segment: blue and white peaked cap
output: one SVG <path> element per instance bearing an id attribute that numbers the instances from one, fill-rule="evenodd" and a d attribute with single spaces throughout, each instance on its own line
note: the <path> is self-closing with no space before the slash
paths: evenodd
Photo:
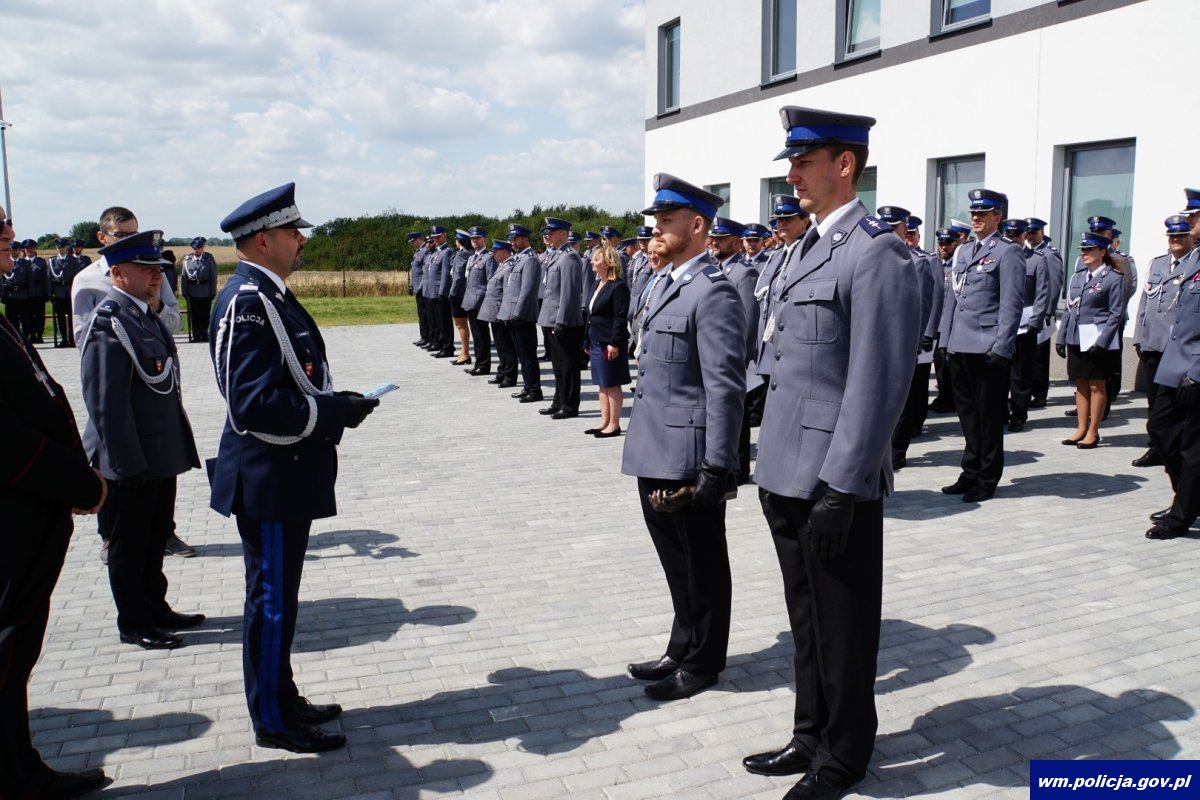
<path id="1" fill-rule="evenodd" d="M 229 234 L 236 241 L 256 232 L 279 228 L 310 228 L 314 225 L 303 219 L 295 202 L 295 183 L 288 183 L 258 195 L 246 201 L 228 215 L 220 224 L 221 230 Z"/>
<path id="2" fill-rule="evenodd" d="M 685 208 L 693 209 L 709 220 L 715 218 L 718 210 L 724 203 L 724 199 L 720 196 L 700 188 L 668 173 L 656 173 L 653 183 L 655 194 L 652 204 L 641 212 L 643 216 L 651 216 L 661 212 Z"/>
<path id="3" fill-rule="evenodd" d="M 785 148 L 773 160 L 779 160 L 799 156 L 826 145 L 868 146 L 869 130 L 876 124 L 875 118 L 797 106 L 785 106 L 778 111 L 785 133 Z"/>

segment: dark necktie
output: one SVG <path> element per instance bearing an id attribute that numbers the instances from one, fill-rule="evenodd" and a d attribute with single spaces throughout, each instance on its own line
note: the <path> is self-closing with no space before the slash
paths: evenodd
<path id="1" fill-rule="evenodd" d="M 1178 268 L 1179 264 L 1179 260 L 1177 259 L 1173 259 L 1171 263 L 1171 271 L 1173 272 Z"/>
<path id="2" fill-rule="evenodd" d="M 814 226 L 806 236 L 801 246 L 801 258 L 803 258 L 816 243 L 820 237 L 819 230 Z"/>
<path id="3" fill-rule="evenodd" d="M 978 255 L 982 247 L 982 243 L 978 240 L 976 240 L 972 251 L 972 261 Z"/>
<path id="4" fill-rule="evenodd" d="M 672 273 L 668 271 L 665 275 L 652 295 L 650 308 L 655 308 L 661 304 L 662 300 L 673 281 Z"/>

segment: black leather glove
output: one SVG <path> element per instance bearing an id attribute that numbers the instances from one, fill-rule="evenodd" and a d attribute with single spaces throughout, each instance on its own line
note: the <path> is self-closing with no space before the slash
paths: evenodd
<path id="1" fill-rule="evenodd" d="M 989 366 L 997 368 L 1005 368 L 1009 366 L 1011 359 L 1004 357 L 989 350 L 985 355 L 985 363 Z"/>
<path id="2" fill-rule="evenodd" d="M 563 335 L 566 331 L 566 325 L 556 324 L 553 328 L 554 335 L 559 336 Z"/>
<path id="3" fill-rule="evenodd" d="M 146 482 L 146 473 L 142 473 L 130 477 L 122 479 L 116 482 L 120 487 L 125 488 L 134 489 L 143 487 Z"/>
<path id="4" fill-rule="evenodd" d="M 696 507 L 712 507 L 724 501 L 733 476 L 730 470 L 709 463 L 704 460 L 702 468 L 696 479 L 692 501 L 692 505 Z"/>
<path id="5" fill-rule="evenodd" d="M 825 492 L 817 501 L 810 513 L 808 522 L 812 554 L 822 559 L 836 558 L 843 552 L 848 544 L 850 531 L 854 514 L 854 495 L 827 488 Z"/>
<path id="6" fill-rule="evenodd" d="M 921 352 L 927 353 L 932 350 L 934 341 L 932 337 L 922 336 L 920 342 L 920 346 Z"/>
<path id="7" fill-rule="evenodd" d="M 944 362 L 948 356 L 948 349 L 945 347 L 939 347 L 935 353 L 935 357 Z"/>
<path id="8" fill-rule="evenodd" d="M 1055 350 L 1058 356 L 1062 358 L 1066 358 L 1067 353 L 1067 349 L 1065 344 L 1055 344 Z"/>
<path id="9" fill-rule="evenodd" d="M 357 428 L 368 415 L 379 405 L 380 401 L 378 398 L 346 397 L 348 405 L 345 425 L 349 428 Z"/>
<path id="10" fill-rule="evenodd" d="M 1200 384 L 1193 380 L 1189 377 L 1185 376 L 1176 393 L 1176 399 L 1179 404 L 1184 406 L 1188 406 L 1200 400 Z"/>

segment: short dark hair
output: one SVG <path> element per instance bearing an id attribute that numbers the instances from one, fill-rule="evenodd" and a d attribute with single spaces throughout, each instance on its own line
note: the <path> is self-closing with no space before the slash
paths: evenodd
<path id="1" fill-rule="evenodd" d="M 856 187 L 866 166 L 869 153 L 869 148 L 865 145 L 830 144 L 820 146 L 826 150 L 831 160 L 835 159 L 845 152 L 851 153 L 855 158 L 856 163 L 854 173 L 852 177 L 853 182 Z"/>
<path id="2" fill-rule="evenodd" d="M 136 221 L 136 215 L 128 209 L 123 207 L 115 206 L 105 209 L 101 214 L 98 223 L 102 232 L 107 233 L 107 228 L 114 224 L 124 223 L 132 220 Z"/>

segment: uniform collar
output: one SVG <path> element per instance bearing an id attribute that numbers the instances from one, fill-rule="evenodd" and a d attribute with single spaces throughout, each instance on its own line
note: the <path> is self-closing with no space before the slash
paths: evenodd
<path id="1" fill-rule="evenodd" d="M 841 222 L 852 213 L 859 204 L 857 196 L 850 201 L 827 216 L 820 223 L 816 223 L 816 227 L 818 236 L 824 237 L 829 231 L 833 229 Z"/>
<path id="2" fill-rule="evenodd" d="M 149 307 L 148 303 L 138 299 L 114 285 L 112 288 L 115 292 L 125 296 L 131 302 L 144 314 L 148 314 Z"/>
<path id="3" fill-rule="evenodd" d="M 267 277 L 272 281 L 282 295 L 286 295 L 287 289 L 283 279 L 274 273 L 262 266 L 244 259 L 243 263 L 253 268 Z"/>

